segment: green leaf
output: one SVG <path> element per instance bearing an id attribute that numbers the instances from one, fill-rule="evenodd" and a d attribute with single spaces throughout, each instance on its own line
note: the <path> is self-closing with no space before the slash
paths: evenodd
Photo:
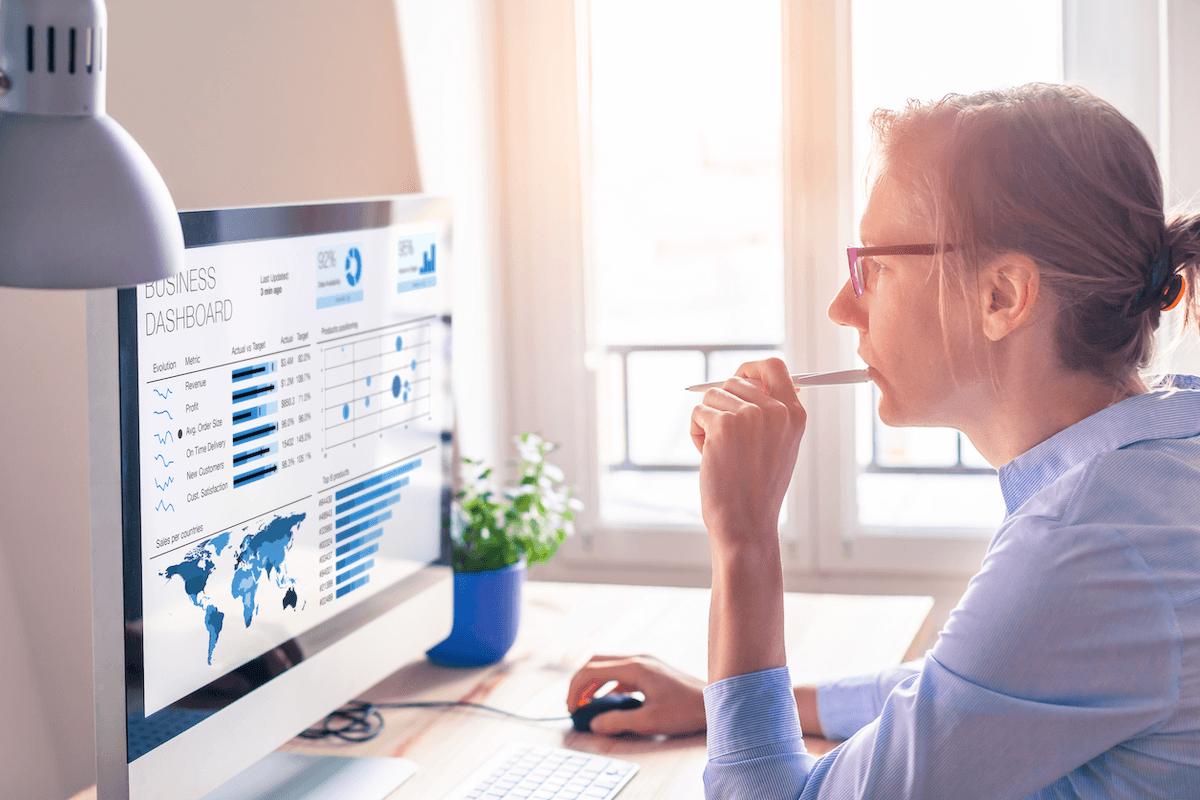
<path id="1" fill-rule="evenodd" d="M 523 557 L 531 564 L 542 563 L 552 557 L 566 537 L 575 514 L 564 506 L 576 489 L 545 478 L 547 464 L 543 456 L 555 448 L 554 444 L 536 438 L 536 460 L 521 459 L 512 463 L 517 467 L 517 489 L 509 491 L 516 496 L 495 492 L 489 481 L 494 472 L 481 461 L 464 458 L 464 463 L 482 468 L 477 478 L 468 482 L 455 496 L 458 501 L 454 522 L 451 526 L 452 564 L 457 572 L 471 572 L 498 569 L 513 565 Z M 534 434 L 525 433 L 519 439 L 527 445 Z"/>

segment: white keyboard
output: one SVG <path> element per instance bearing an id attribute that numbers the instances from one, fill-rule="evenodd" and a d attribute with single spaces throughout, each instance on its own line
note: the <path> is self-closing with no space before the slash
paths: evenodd
<path id="1" fill-rule="evenodd" d="M 639 769 L 635 763 L 568 749 L 510 741 L 466 779 L 444 796 L 443 800 L 493 800 L 499 798 L 516 798 L 523 800 L 608 800 L 617 794 Z"/>

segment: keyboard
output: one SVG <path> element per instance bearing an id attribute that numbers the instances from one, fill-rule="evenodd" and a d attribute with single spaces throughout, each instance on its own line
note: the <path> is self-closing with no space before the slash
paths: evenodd
<path id="1" fill-rule="evenodd" d="M 635 763 L 568 749 L 518 742 L 509 742 L 445 796 L 443 800 L 496 800 L 500 798 L 515 798 L 521 800 L 607 800 L 615 797 L 639 769 Z"/>

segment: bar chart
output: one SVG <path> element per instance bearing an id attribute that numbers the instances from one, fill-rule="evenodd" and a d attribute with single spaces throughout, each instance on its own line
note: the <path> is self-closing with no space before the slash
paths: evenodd
<path id="1" fill-rule="evenodd" d="M 267 418 L 274 417 L 278 410 L 278 401 L 261 402 L 278 391 L 278 382 L 270 378 L 279 369 L 276 359 L 234 368 L 231 373 L 232 390 L 231 397 L 233 409 L 231 420 L 233 427 L 232 443 L 234 450 L 232 465 L 234 469 L 233 488 L 240 488 L 276 474 L 279 462 L 261 463 L 278 452 L 278 423 Z"/>
<path id="2" fill-rule="evenodd" d="M 386 523 L 393 518 L 394 506 L 401 502 L 403 488 L 409 484 L 408 474 L 422 465 L 420 457 L 357 481 L 335 492 L 335 564 L 334 591 L 336 598 L 340 598 L 368 584 Z"/>
<path id="3" fill-rule="evenodd" d="M 431 416 L 431 381 L 430 362 L 432 355 L 431 322 L 424 320 L 389 327 L 365 337 L 330 345 L 323 350 L 324 404 L 324 446 L 328 449 L 380 431 Z"/>

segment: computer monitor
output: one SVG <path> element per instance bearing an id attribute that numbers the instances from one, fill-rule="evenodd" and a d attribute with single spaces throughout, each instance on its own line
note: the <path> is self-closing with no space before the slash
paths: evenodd
<path id="1" fill-rule="evenodd" d="M 186 270 L 167 280 L 132 288 L 91 292 L 88 298 L 89 407 L 98 790 L 99 799 L 201 798 L 340 705 L 415 658 L 450 631 L 452 598 L 444 541 L 451 481 L 449 202 L 419 195 L 360 201 L 182 212 Z"/>

